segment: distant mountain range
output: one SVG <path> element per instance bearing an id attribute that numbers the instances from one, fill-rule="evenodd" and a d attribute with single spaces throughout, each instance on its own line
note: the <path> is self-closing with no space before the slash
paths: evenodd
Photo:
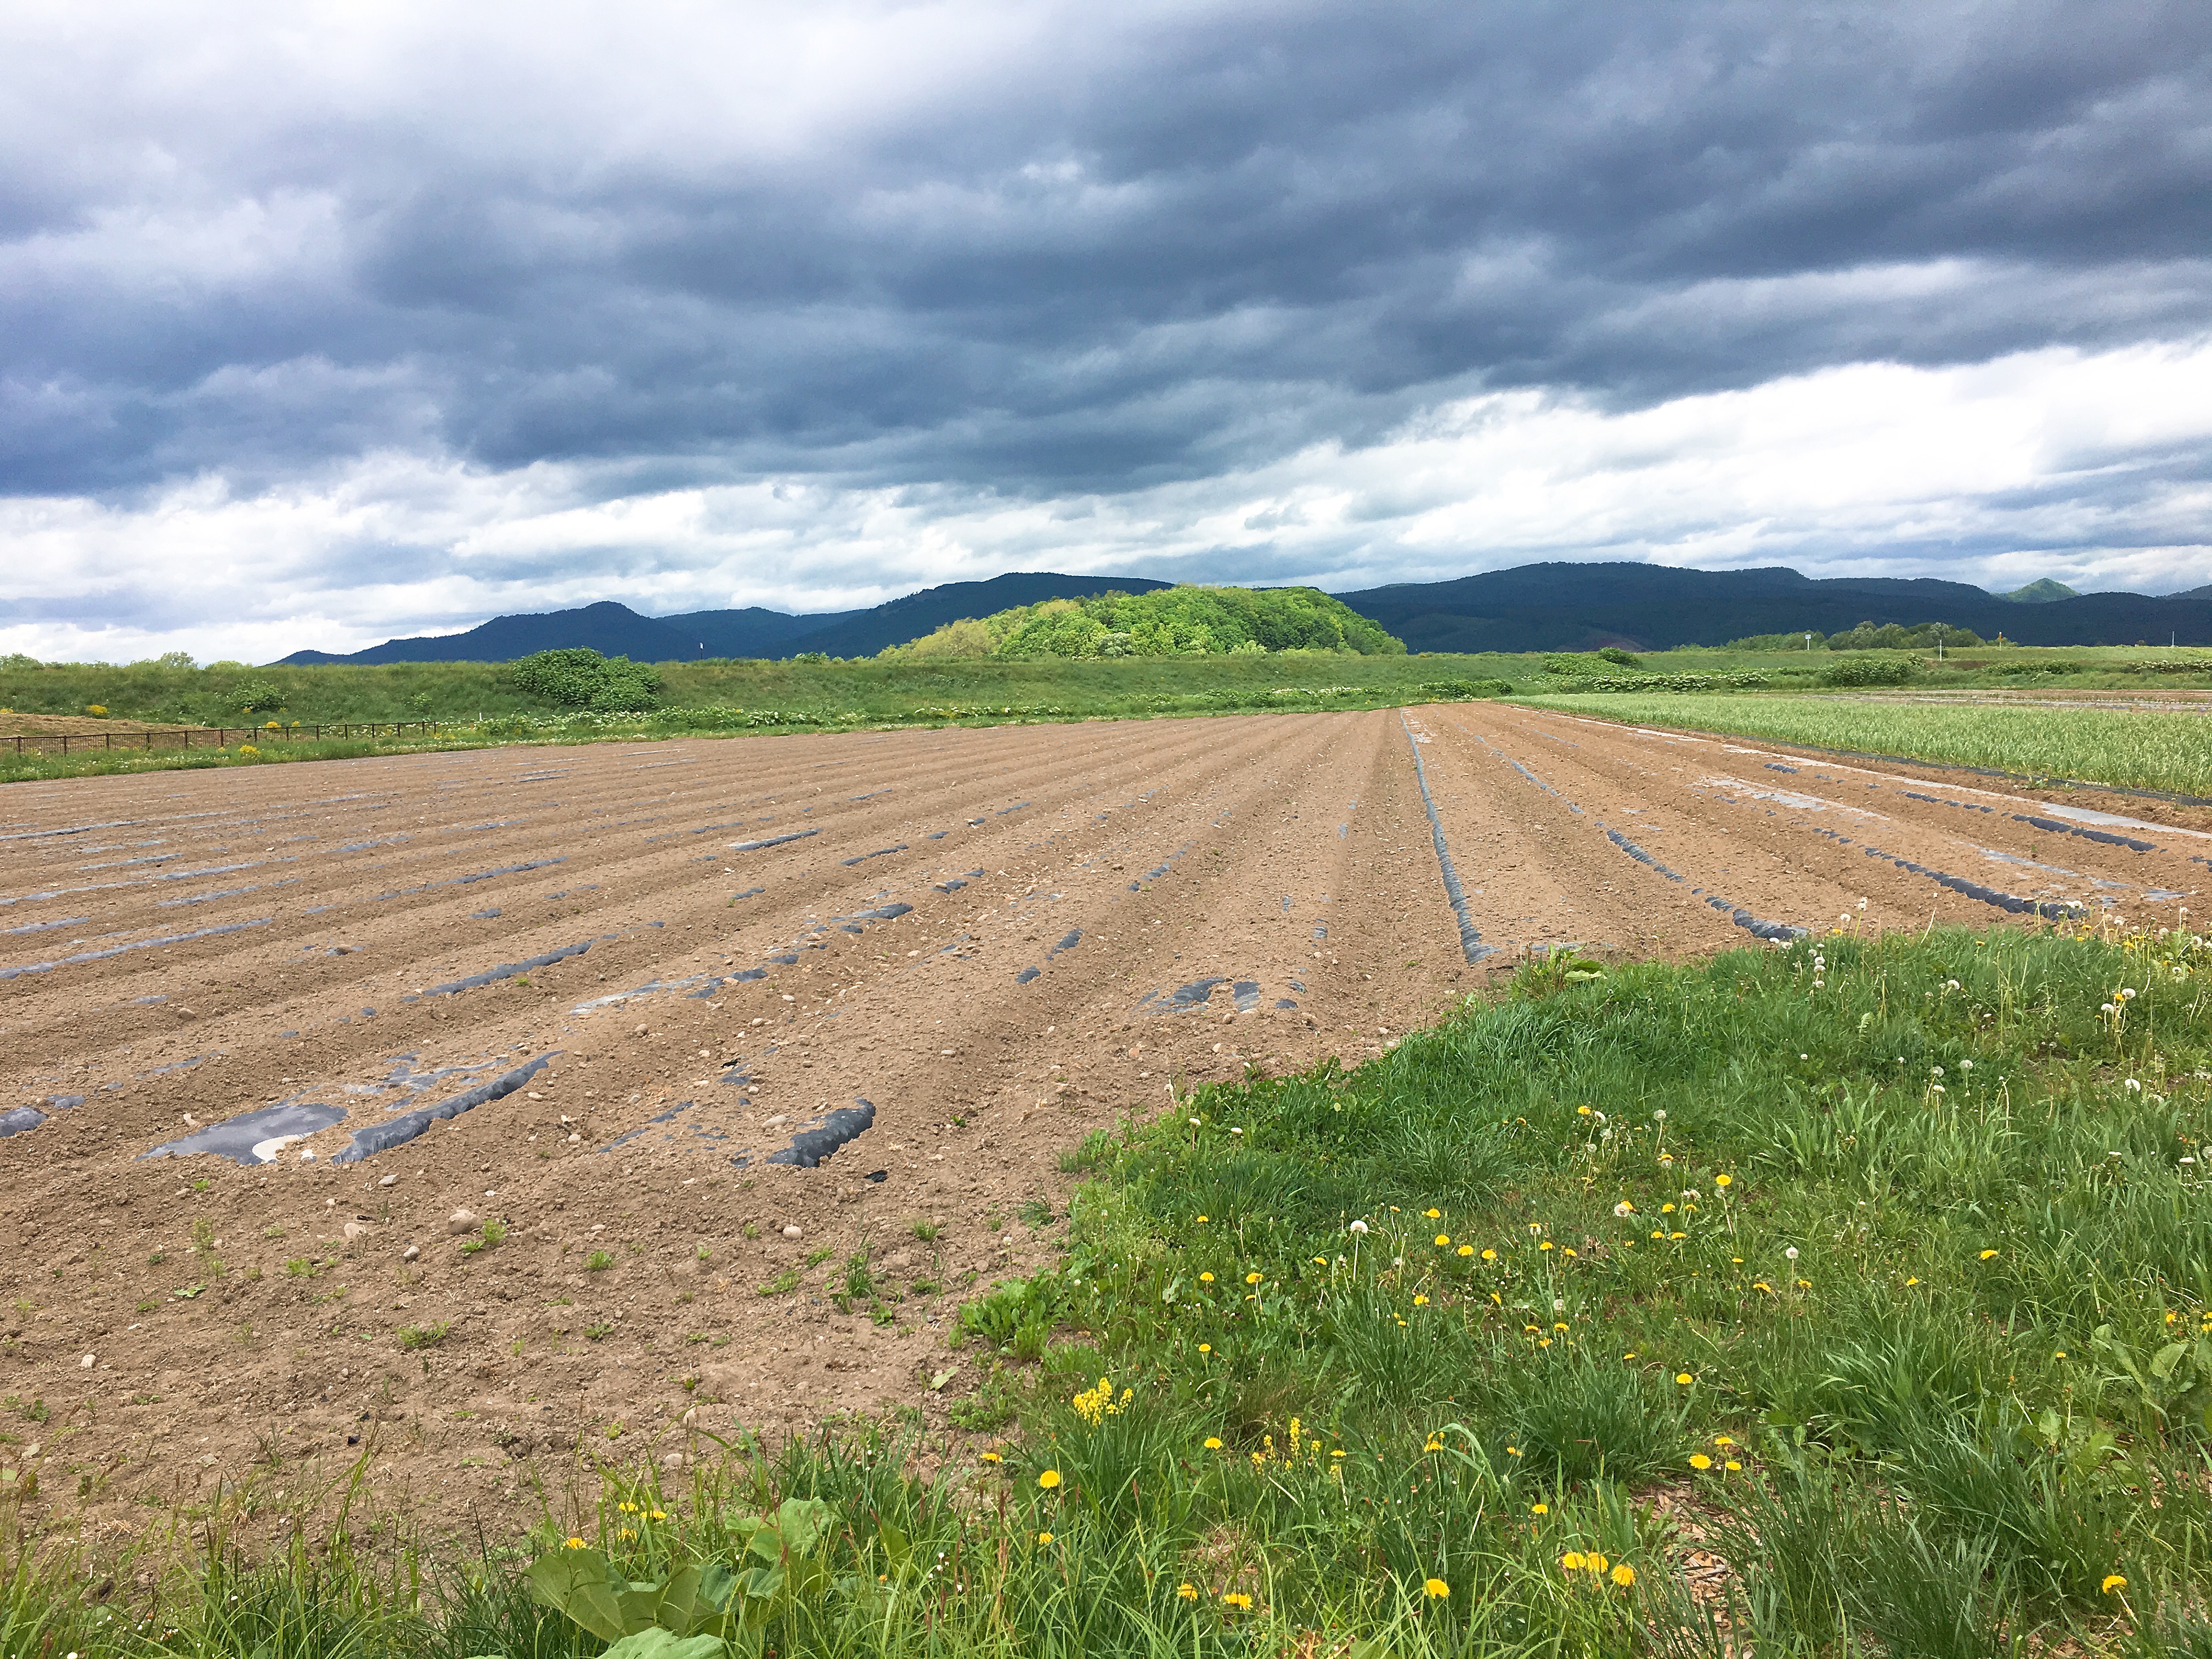
<path id="1" fill-rule="evenodd" d="M 1544 563 L 1428 584 L 1401 584 L 1336 595 L 1350 608 L 1377 621 L 1416 652 L 1588 650 L 1611 644 L 1650 650 L 1794 630 L 1844 631 L 1861 623 L 1945 623 L 2027 645 L 2212 643 L 2212 586 L 2161 598 L 2127 593 L 2077 594 L 2047 579 L 2002 597 L 1968 585 L 1929 579 L 1814 579 L 1784 568 L 1713 573 L 1637 563 Z M 862 611 L 795 615 L 755 607 L 647 617 L 613 600 L 565 611 L 502 616 L 459 635 L 396 640 L 347 655 L 302 650 L 282 659 L 284 664 L 505 661 L 550 648 L 584 647 L 641 661 L 789 657 L 813 651 L 836 657 L 869 656 L 954 622 L 1054 598 L 1080 598 L 1112 590 L 1146 592 L 1170 584 L 1141 578 L 1012 572 L 986 581 L 940 585 Z"/>
<path id="2" fill-rule="evenodd" d="M 546 649 L 586 647 L 642 662 L 724 658 L 787 658 L 811 651 L 838 657 L 866 656 L 931 632 L 943 624 L 1055 598 L 1081 598 L 1110 591 L 1147 592 L 1172 584 L 1139 578 L 1097 578 L 1048 573 L 1010 573 L 988 580 L 940 585 L 862 611 L 795 615 L 756 607 L 693 612 L 649 619 L 612 600 L 565 611 L 502 616 L 460 634 L 395 640 L 345 655 L 301 650 L 280 660 L 288 665 L 447 661 L 505 661 Z"/>
<path id="3" fill-rule="evenodd" d="M 1483 574 L 1440 583 L 1401 585 L 1337 595 L 1348 606 L 1381 623 L 1414 651 L 1465 652 L 1590 649 L 1610 643 L 1653 650 L 1680 644 L 1716 645 L 1752 635 L 1808 629 L 1828 633 L 1848 630 L 1862 621 L 1911 625 L 1936 621 L 2028 645 L 2212 643 L 2212 586 L 2164 597 L 2108 592 L 2063 597 L 2033 584 L 2015 599 L 1961 583 L 1928 579 L 1811 579 L 1785 567 L 1713 573 L 1636 563 L 1547 563 Z"/>

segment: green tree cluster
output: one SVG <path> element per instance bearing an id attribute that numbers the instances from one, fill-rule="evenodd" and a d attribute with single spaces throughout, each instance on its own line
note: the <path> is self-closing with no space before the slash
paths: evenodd
<path id="1" fill-rule="evenodd" d="M 608 658 L 587 647 L 543 651 L 507 663 L 501 674 L 510 688 L 539 702 L 559 707 L 609 712 L 626 712 L 649 709 L 657 703 L 661 690 L 660 679 L 651 665 L 631 661 L 626 655 Z"/>
<path id="2" fill-rule="evenodd" d="M 947 624 L 928 635 L 880 653 L 892 660 L 992 657 L 1028 659 L 1263 653 L 1291 650 L 1319 650 L 1370 655 L 1405 654 L 1403 643 L 1332 597 L 1306 586 L 1263 590 L 1185 585 L 1139 595 L 1112 592 L 1080 600 L 1058 599 Z"/>
<path id="3" fill-rule="evenodd" d="M 1875 649 L 1935 651 L 1939 639 L 1946 648 L 1979 647 L 1988 643 L 1969 629 L 1933 622 L 1908 626 L 1863 621 L 1852 629 L 1826 635 L 1814 629 L 1748 636 L 1729 642 L 1725 649 L 1749 651 L 1804 650 L 1810 650 L 1863 651 Z"/>

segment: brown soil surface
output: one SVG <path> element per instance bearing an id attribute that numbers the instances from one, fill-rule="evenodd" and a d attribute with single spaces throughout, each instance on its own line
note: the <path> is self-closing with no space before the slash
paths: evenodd
<path id="1" fill-rule="evenodd" d="M 379 1503 L 424 1516 L 514 1515 L 578 1446 L 682 1461 L 740 1427 L 773 1434 L 852 1413 L 916 1407 L 933 1427 L 982 1372 L 947 1340 L 960 1297 L 1049 1259 L 1057 1231 L 1020 1218 L 1033 1200 L 1066 1214 L 1065 1152 L 1197 1082 L 1367 1055 L 1537 947 L 1571 942 L 1637 957 L 1760 945 L 1744 922 L 1879 928 L 2014 921 L 2006 896 L 2170 923 L 2212 865 L 2212 811 L 2073 789 L 2058 803 L 1964 773 L 1801 758 L 1785 747 L 1481 703 L 1409 711 L 502 750 L 15 785 L 0 794 L 0 1113 L 1 1245 L 0 1461 L 40 1468 L 37 1520 L 125 1529 L 226 1484 L 278 1515 L 365 1465 Z M 206 1125 L 281 1103 L 343 1109 L 344 1120 L 250 1163 L 149 1153 Z M 354 1133 L 546 1057 L 521 1085 L 361 1162 L 337 1162 Z M 874 1124 L 817 1169 L 763 1164 L 797 1128 L 865 1098 Z M 1413 764 L 1418 752 L 1480 944 L 1497 954 L 1468 962 Z M 892 1321 L 837 1310 L 847 1259 L 865 1247 Z M 471 1253 L 447 1225 L 457 1206 L 507 1223 L 506 1238 Z M 440 986 L 581 944 L 586 951 L 466 989 Z"/>
<path id="2" fill-rule="evenodd" d="M 22 713 L 0 709 L 0 736 L 66 735 L 72 737 L 127 732 L 136 734 L 147 731 L 170 732 L 186 730 L 206 731 L 214 729 L 169 722 L 147 722 L 119 718 Z M 243 726 L 229 729 L 243 730 Z"/>

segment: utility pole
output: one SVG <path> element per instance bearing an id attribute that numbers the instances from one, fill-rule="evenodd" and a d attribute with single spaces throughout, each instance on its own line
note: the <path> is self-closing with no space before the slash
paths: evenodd
<path id="1" fill-rule="evenodd" d="M 1936 629 L 1938 648 L 1939 663 L 1943 660 L 1943 624 L 1936 623 Z"/>

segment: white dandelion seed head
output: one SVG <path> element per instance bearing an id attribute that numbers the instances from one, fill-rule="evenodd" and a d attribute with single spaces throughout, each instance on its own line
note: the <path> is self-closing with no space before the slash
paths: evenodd
<path id="1" fill-rule="evenodd" d="M 1365 1236 L 1369 1231 L 1368 1225 L 1364 1220 L 1355 1219 L 1350 1225 L 1348 1231 L 1358 1236 Z"/>
<path id="2" fill-rule="evenodd" d="M 2140 1092 L 2142 1086 L 2139 1079 L 2131 1078 L 2125 1080 L 2124 1086 L 2126 1091 L 2131 1092 Z"/>
<path id="3" fill-rule="evenodd" d="M 1625 1218 L 1632 1213 L 1632 1206 L 1625 1200 L 1613 1206 L 1613 1213 L 1617 1218 Z"/>
<path id="4" fill-rule="evenodd" d="M 1662 1122 L 1667 1119 L 1668 1114 L 1664 1109 L 1656 1109 L 1652 1115 L 1655 1121 Z"/>
<path id="5" fill-rule="evenodd" d="M 1785 1249 L 1785 1258 L 1793 1263 L 1799 1259 L 1799 1251 L 1796 1246 L 1792 1245 Z"/>

